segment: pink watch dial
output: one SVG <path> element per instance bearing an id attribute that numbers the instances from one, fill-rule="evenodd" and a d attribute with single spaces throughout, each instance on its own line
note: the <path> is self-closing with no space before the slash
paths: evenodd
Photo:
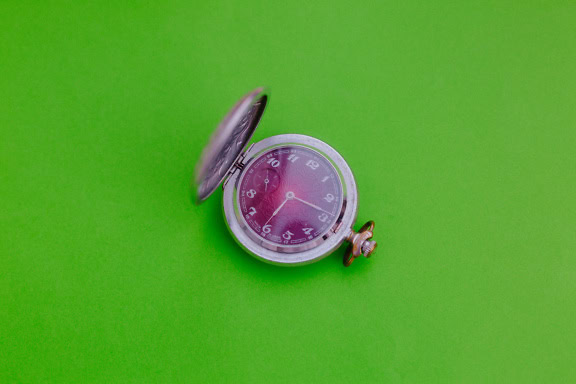
<path id="1" fill-rule="evenodd" d="M 275 148 L 261 155 L 248 165 L 238 189 L 238 199 L 241 215 L 255 235 L 269 242 L 282 246 L 299 246 L 326 234 L 336 221 L 342 209 L 343 191 L 339 174 L 329 160 L 318 152 L 307 147 L 298 145 L 288 145 Z"/>

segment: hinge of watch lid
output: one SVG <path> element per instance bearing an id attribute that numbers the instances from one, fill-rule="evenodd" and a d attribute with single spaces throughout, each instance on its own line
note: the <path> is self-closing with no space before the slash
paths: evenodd
<path id="1" fill-rule="evenodd" d="M 252 143 L 246 150 L 239 155 L 233 165 L 228 172 L 226 176 L 222 185 L 222 189 L 224 189 L 227 183 L 234 173 L 238 170 L 242 171 L 245 165 L 244 160 L 248 151 L 250 151 L 254 145 L 254 143 Z"/>

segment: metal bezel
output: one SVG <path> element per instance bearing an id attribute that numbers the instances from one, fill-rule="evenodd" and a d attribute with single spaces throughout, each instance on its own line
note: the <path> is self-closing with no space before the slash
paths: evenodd
<path id="1" fill-rule="evenodd" d="M 242 170 L 233 174 L 228 181 L 224 189 L 223 202 L 225 216 L 229 229 L 241 247 L 254 256 L 268 263 L 283 265 L 297 265 L 306 264 L 317 261 L 328 255 L 338 248 L 350 233 L 352 227 L 356 219 L 358 200 L 356 184 L 351 169 L 340 154 L 327 144 L 315 138 L 303 135 L 293 134 L 285 134 L 267 138 L 253 145 L 246 153 L 244 162 L 246 166 L 263 152 L 278 146 L 293 144 L 307 146 L 319 152 L 330 160 L 340 175 L 343 188 L 343 207 L 336 222 L 333 227 L 337 230 L 328 237 L 323 236 L 316 240 L 317 245 L 310 249 L 294 253 L 282 253 L 270 249 L 249 235 L 250 230 L 238 215 L 237 188 L 243 173 Z"/>

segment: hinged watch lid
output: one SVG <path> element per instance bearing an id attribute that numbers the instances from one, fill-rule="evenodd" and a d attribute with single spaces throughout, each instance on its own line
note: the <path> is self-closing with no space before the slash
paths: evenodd
<path id="1" fill-rule="evenodd" d="M 200 160 L 197 164 L 194 181 L 196 196 L 196 203 L 201 203 L 213 193 L 224 180 L 231 169 L 248 144 L 260 120 L 266 106 L 270 93 L 263 87 L 256 89 L 242 98 L 225 117 L 211 137 L 208 145 L 204 148 Z"/>

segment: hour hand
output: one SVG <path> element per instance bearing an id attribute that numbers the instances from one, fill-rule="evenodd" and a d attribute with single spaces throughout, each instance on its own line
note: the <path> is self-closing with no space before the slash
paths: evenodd
<path id="1" fill-rule="evenodd" d="M 295 196 L 292 198 L 295 200 L 297 200 L 313 208 L 329 214 L 331 215 L 335 215 L 330 212 L 327 211 L 316 205 L 301 199 Z"/>

